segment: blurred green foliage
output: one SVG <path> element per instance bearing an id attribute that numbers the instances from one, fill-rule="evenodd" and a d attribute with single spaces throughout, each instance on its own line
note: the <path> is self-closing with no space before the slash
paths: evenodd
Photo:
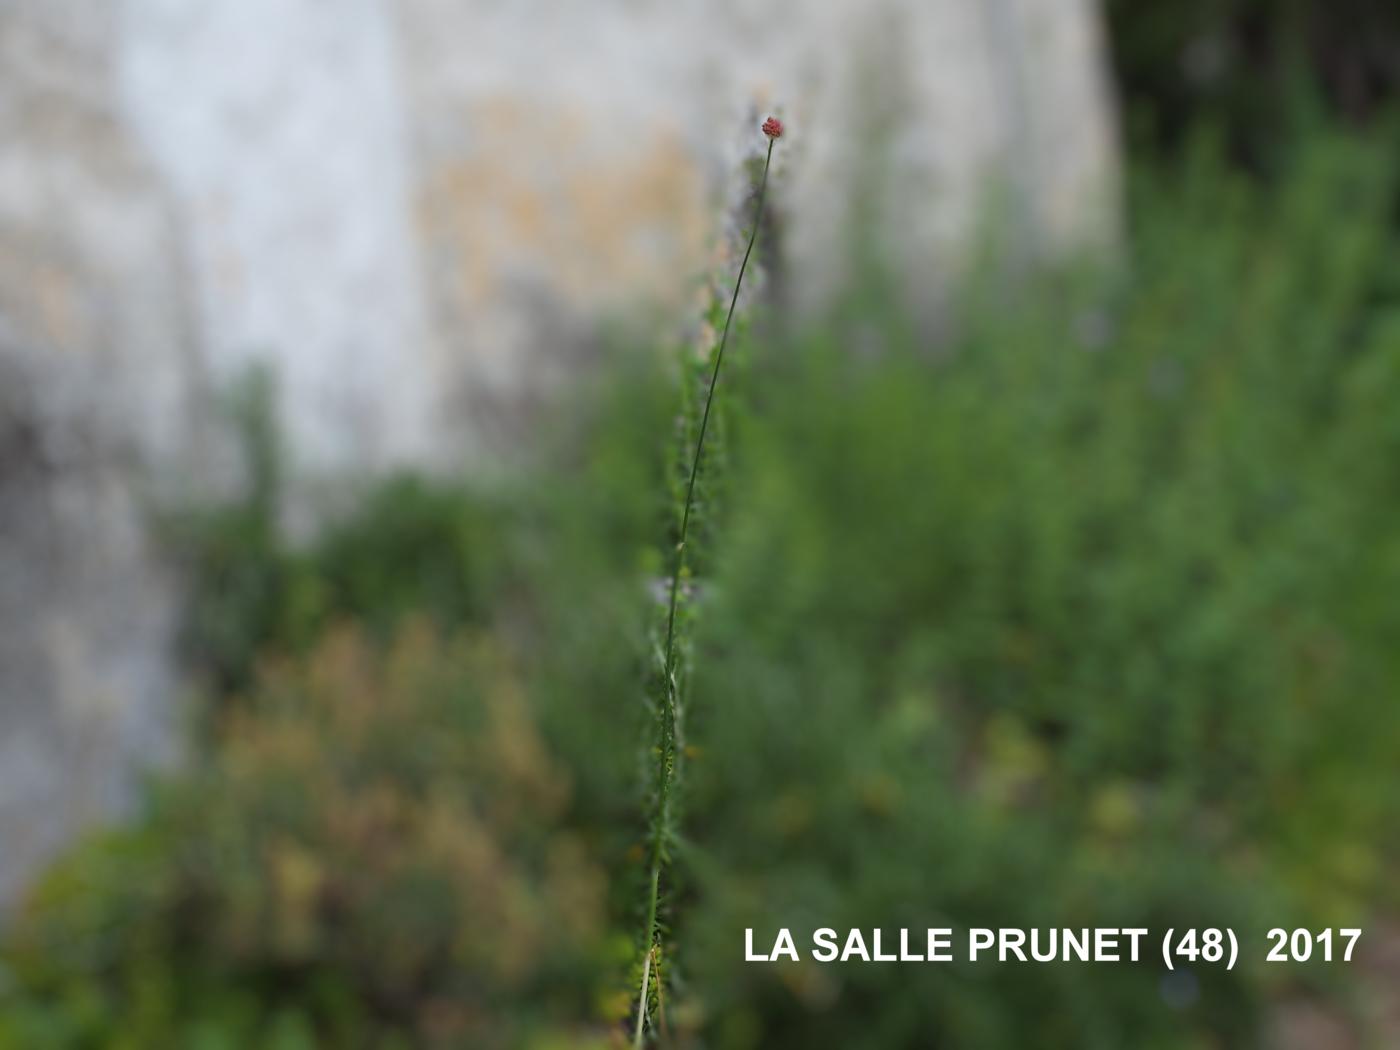
<path id="1" fill-rule="evenodd" d="M 1400 606 L 1400 492 L 1395 487 L 1400 389 L 1400 283 L 1391 224 L 1392 158 L 1355 140 L 1328 137 L 1296 153 L 1292 175 L 1273 191 L 1230 178 L 1204 147 L 1169 188 L 1141 178 L 1132 276 L 1108 297 L 1068 279 L 1039 288 L 975 290 L 960 336 L 936 359 L 886 325 L 877 357 L 850 355 L 848 332 L 826 329 L 754 355 L 764 411 L 745 417 L 730 488 L 731 512 L 697 646 L 690 801 L 695 901 L 675 937 L 707 1008 L 706 1034 L 723 1046 L 1252 1046 L 1267 978 L 1253 949 L 1239 971 L 1198 970 L 1195 999 L 1175 1010 L 1158 991 L 1161 967 L 735 966 L 736 930 L 792 928 L 801 944 L 815 927 L 1046 926 L 1232 926 L 1254 947 L 1271 925 L 1357 924 L 1390 885 L 1400 794 L 1390 769 L 1400 748 Z"/>
<path id="2" fill-rule="evenodd" d="M 1109 0 L 1105 5 L 1110 49 L 1130 140 L 1137 147 L 1180 146 L 1202 123 L 1212 123 L 1223 133 L 1235 156 L 1264 171 L 1286 159 L 1291 131 L 1307 109 L 1318 109 L 1332 119 L 1361 124 L 1387 112 L 1400 89 L 1400 8 L 1389 0 Z"/>
<path id="3" fill-rule="evenodd" d="M 384 653 L 353 630 L 332 630 L 303 661 L 264 670 L 257 693 L 224 721 L 217 749 L 157 793 L 145 824 L 95 840 L 53 870 L 12 929 L 5 963 L 27 994 L 0 1013 L 0 1045 L 149 1047 L 524 1046 L 583 1045 L 575 1018 L 589 1016 L 610 961 L 605 937 L 606 876 L 577 832 L 564 827 L 571 782 L 537 735 L 514 670 L 486 638 L 446 644 L 423 624 L 406 627 Z"/>
<path id="4" fill-rule="evenodd" d="M 257 660 L 269 652 L 304 653 L 330 624 L 352 618 L 384 636 L 408 612 L 430 615 L 441 626 L 483 623 L 509 583 L 501 574 L 509 532 L 503 527 L 504 511 L 488 492 L 402 474 L 374 485 L 348 514 L 331 518 L 312 543 L 298 544 L 287 536 L 284 455 L 274 423 L 276 391 L 270 376 L 257 370 L 244 377 L 229 394 L 228 405 L 243 457 L 244 490 L 238 499 L 212 506 L 196 506 L 167 516 L 165 530 L 190 581 L 185 627 L 185 655 L 219 693 L 243 689 L 252 682 Z"/>
<path id="5" fill-rule="evenodd" d="M 696 582 L 679 880 L 668 889 L 667 1031 L 673 1045 L 732 1047 L 1180 1047 L 1257 1045 L 1272 1002 L 1299 982 L 1336 992 L 1320 969 L 1261 966 L 1268 925 L 1355 925 L 1397 902 L 1388 883 L 1400 797 L 1391 769 L 1400 743 L 1400 530 L 1400 272 L 1393 228 L 1394 160 L 1380 143 L 1320 133 L 1297 145 L 1268 186 L 1240 175 L 1209 138 L 1195 139 L 1172 169 L 1136 173 L 1129 258 L 1112 273 L 969 285 L 951 337 L 932 348 L 897 304 L 877 293 L 840 304 L 819 328 L 773 328 L 739 346 L 709 480 Z M 595 376 L 534 465 L 504 485 L 393 481 L 312 542 L 290 544 L 279 526 L 276 444 L 254 425 L 248 501 L 182 520 L 195 589 L 190 652 L 227 700 L 188 768 L 158 785 L 140 822 L 79 848 L 39 886 L 0 946 L 0 1046 L 554 1046 L 621 1040 L 642 894 L 648 650 L 671 533 L 677 436 L 690 424 L 694 361 L 681 386 L 636 363 Z M 1159 966 L 743 965 L 743 931 L 861 926 L 1235 926 L 1250 947 L 1234 973 L 1207 967 L 1165 983 Z M 465 626 L 467 643 L 434 640 Z"/>

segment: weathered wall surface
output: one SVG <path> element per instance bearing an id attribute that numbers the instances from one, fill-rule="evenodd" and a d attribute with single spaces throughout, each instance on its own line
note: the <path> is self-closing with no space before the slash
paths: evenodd
<path id="1" fill-rule="evenodd" d="M 168 752 L 177 689 L 170 658 L 176 593 L 143 522 L 143 493 L 208 471 L 212 395 L 252 361 L 271 362 L 281 377 L 283 428 L 303 475 L 487 460 L 528 433 L 529 405 L 580 368 L 600 321 L 645 312 L 692 320 L 704 280 L 731 259 L 741 160 L 764 148 L 756 124 L 772 109 L 788 122 L 774 177 L 786 290 L 796 306 L 819 303 L 841 280 L 848 234 L 858 215 L 922 301 L 936 305 L 990 201 L 1028 259 L 1112 238 L 1118 214 L 1113 128 L 1094 0 L 470 0 L 0 0 L 0 618 L 0 897 L 76 825 L 121 803 L 137 763 Z"/>
<path id="2" fill-rule="evenodd" d="M 774 207 L 782 213 L 788 287 L 797 305 L 820 305 L 842 278 L 852 224 L 859 214 L 888 249 L 916 297 L 935 302 L 990 203 L 1003 208 L 1013 236 L 1026 256 L 1056 254 L 1115 236 L 1118 160 L 1094 0 L 872 0 L 862 3 L 803 0 L 612 0 L 584 5 L 532 0 L 462 4 L 449 0 L 406 0 L 394 6 L 412 171 L 409 192 L 445 389 L 488 442 L 501 407 L 513 404 L 569 359 L 569 332 L 642 298 L 671 309 L 686 303 L 696 279 L 731 258 L 722 223 L 745 188 L 736 177 L 740 160 L 764 149 L 757 125 L 771 109 L 788 121 L 789 135 L 778 149 Z"/>
<path id="3" fill-rule="evenodd" d="M 122 117 L 110 102 L 110 65 L 103 61 L 113 19 L 72 4 L 37 0 L 0 6 L 0 395 L 0 901 L 13 894 L 23 874 L 46 857 L 77 827 L 126 803 L 135 765 L 168 754 L 174 723 L 174 676 L 171 661 L 172 591 L 151 549 L 134 482 L 139 448 L 178 447 L 186 430 L 191 380 L 177 243 L 160 179 L 126 134 Z"/>
<path id="4" fill-rule="evenodd" d="M 409 118 L 398 83 L 399 56 L 390 13 L 396 5 L 378 0 L 215 0 L 128 0 L 119 24 L 111 90 L 127 119 L 129 133 L 159 170 L 178 218 L 197 331 L 197 351 L 215 381 L 227 381 L 253 361 L 274 362 L 287 392 L 286 416 L 298 454 L 313 468 L 412 461 L 430 452 L 433 370 L 422 355 L 429 342 L 411 221 L 405 125 Z"/>

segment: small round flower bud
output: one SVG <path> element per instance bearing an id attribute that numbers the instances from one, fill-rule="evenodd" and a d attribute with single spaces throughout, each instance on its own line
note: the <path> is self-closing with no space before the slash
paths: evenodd
<path id="1" fill-rule="evenodd" d="M 777 118 L 770 116 L 762 125 L 762 132 L 771 139 L 778 139 L 783 135 L 784 129 L 784 125 Z"/>

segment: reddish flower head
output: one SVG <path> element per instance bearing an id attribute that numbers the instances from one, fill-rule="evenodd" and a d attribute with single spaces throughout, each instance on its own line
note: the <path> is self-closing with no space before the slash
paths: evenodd
<path id="1" fill-rule="evenodd" d="M 771 139 L 778 139 L 783 135 L 784 129 L 784 125 L 776 118 L 771 116 L 762 124 L 762 132 Z"/>

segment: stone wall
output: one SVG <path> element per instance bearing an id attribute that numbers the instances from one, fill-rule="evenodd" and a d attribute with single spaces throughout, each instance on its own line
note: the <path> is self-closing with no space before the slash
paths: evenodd
<path id="1" fill-rule="evenodd" d="M 143 152 L 133 145 L 110 91 L 112 70 L 106 46 L 115 26 L 109 12 L 59 0 L 6 1 L 0 14 L 0 320 L 0 901 L 15 893 L 22 875 L 50 854 L 74 829 L 130 800 L 133 767 L 169 754 L 174 722 L 173 590 L 151 547 L 138 497 L 141 448 L 179 448 L 193 407 L 185 286 L 168 198 Z"/>

